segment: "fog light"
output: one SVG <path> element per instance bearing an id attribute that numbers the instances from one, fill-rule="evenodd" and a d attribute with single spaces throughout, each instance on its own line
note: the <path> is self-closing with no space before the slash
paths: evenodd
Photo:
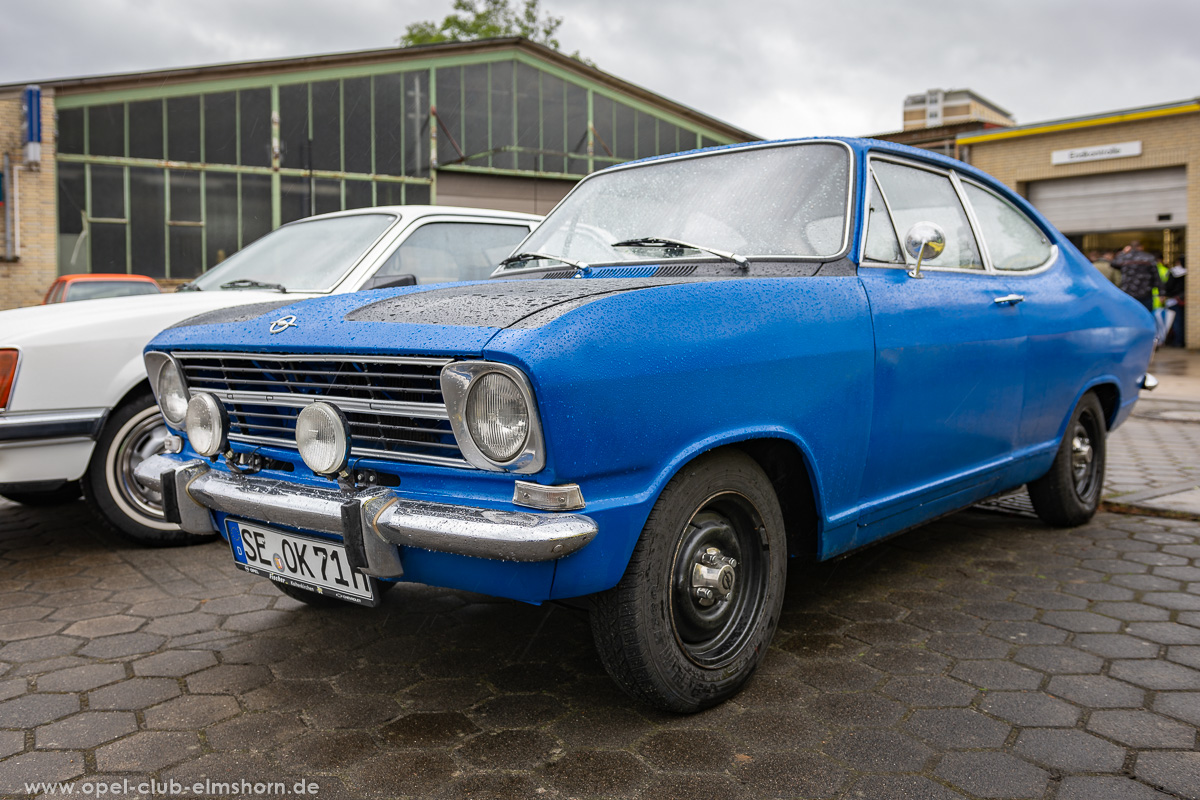
<path id="1" fill-rule="evenodd" d="M 317 475 L 335 475 L 344 470 L 347 464 L 350 450 L 350 440 L 346 418 L 336 406 L 322 402 L 316 402 L 302 409 L 298 417 L 296 428 L 296 439 L 299 452 L 306 465 Z"/>
<path id="2" fill-rule="evenodd" d="M 187 405 L 186 418 L 186 427 L 188 439 L 195 451 L 202 456 L 209 457 L 217 455 L 228 449 L 227 438 L 229 424 L 228 415 L 224 406 L 216 397 L 207 393 L 198 393 L 191 398 Z"/>

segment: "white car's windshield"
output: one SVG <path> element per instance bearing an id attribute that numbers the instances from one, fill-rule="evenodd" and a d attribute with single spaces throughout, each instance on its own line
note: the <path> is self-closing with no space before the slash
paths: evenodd
<path id="1" fill-rule="evenodd" d="M 204 290 L 271 288 L 293 292 L 328 292 L 398 218 L 394 214 L 370 213 L 297 222 L 282 227 L 235 254 L 188 285 L 187 289 Z"/>
<path id="2" fill-rule="evenodd" d="M 849 149 L 837 143 L 815 142 L 728 150 L 640 164 L 601 173 L 581 183 L 520 247 L 521 252 L 505 262 L 504 270 L 559 266 L 661 261 L 672 258 L 718 258 L 739 263 L 757 258 L 826 257 L 838 255 L 845 245 L 850 177 Z"/>

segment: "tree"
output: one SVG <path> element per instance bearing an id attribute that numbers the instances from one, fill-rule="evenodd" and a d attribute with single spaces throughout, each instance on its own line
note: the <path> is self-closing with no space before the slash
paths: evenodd
<path id="1" fill-rule="evenodd" d="M 434 21 L 411 23 L 397 42 L 403 47 L 444 42 L 520 36 L 558 50 L 562 48 L 554 35 L 562 23 L 562 18 L 540 14 L 539 0 L 526 0 L 518 7 L 513 7 L 512 0 L 454 0 L 453 8 L 455 12 L 445 17 L 440 24 Z"/>

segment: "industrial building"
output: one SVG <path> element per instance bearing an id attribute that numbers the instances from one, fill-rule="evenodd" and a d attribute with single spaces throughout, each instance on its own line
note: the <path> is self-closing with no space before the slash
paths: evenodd
<path id="1" fill-rule="evenodd" d="M 5 156 L 3 242 L 0 265 L 0 309 L 35 304 L 58 275 L 91 271 L 149 275 L 169 285 L 187 281 L 281 224 L 312 214 L 371 205 L 433 203 L 546 213 L 584 174 L 627 160 L 758 137 L 541 45 L 517 38 L 365 51 L 16 84 L 0 87 L 0 148 Z"/>

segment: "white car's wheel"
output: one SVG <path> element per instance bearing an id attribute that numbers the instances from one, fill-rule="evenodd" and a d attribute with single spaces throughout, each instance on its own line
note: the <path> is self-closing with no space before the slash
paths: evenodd
<path id="1" fill-rule="evenodd" d="M 145 545 L 168 546 L 192 544 L 211 540 L 212 536 L 187 533 L 164 518 L 161 494 L 140 483 L 134 475 L 135 468 L 146 458 L 160 451 L 168 431 L 152 395 L 147 391 L 115 409 L 109 416 L 102 431 L 82 483 L 87 500 L 102 519 L 123 535 Z"/>

